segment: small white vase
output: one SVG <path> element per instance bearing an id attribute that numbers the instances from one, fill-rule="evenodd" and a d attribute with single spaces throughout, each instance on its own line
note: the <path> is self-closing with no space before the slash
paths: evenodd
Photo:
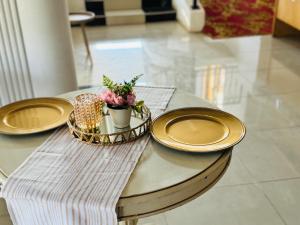
<path id="1" fill-rule="evenodd" d="M 113 123 L 116 128 L 124 128 L 129 127 L 130 123 L 131 115 L 131 111 L 132 111 L 131 107 L 129 107 L 125 109 L 116 109 L 109 107 L 108 106 L 109 113 L 111 117 Z"/>

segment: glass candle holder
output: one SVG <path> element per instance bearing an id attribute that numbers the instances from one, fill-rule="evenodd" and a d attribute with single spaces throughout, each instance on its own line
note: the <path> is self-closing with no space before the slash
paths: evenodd
<path id="1" fill-rule="evenodd" d="M 100 125 L 102 118 L 102 109 L 104 104 L 102 100 L 95 94 L 93 94 L 87 93 L 89 94 L 84 94 L 78 95 L 75 99 L 74 106 L 74 110 L 76 125 L 81 129 L 85 131 L 91 132 L 95 132 Z"/>

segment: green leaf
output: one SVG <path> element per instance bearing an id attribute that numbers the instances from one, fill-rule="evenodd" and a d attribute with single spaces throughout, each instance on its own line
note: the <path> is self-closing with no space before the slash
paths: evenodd
<path id="1" fill-rule="evenodd" d="M 128 93 L 133 92 L 133 87 L 135 86 L 136 82 L 142 75 L 135 76 L 130 82 L 123 81 L 125 82 L 121 83 L 117 83 L 111 80 L 108 76 L 104 75 L 103 76 L 102 81 L 103 85 L 113 92 L 119 96 L 123 96 L 123 97 L 127 95 Z"/>
<path id="2" fill-rule="evenodd" d="M 113 82 L 110 78 L 104 75 L 103 74 L 103 79 L 102 81 L 103 85 L 109 89 L 109 90 L 114 91 L 116 89 L 117 85 L 117 84 Z"/>
<path id="3" fill-rule="evenodd" d="M 143 112 L 142 111 L 143 105 L 144 105 L 144 101 L 140 101 L 136 102 L 136 103 L 134 107 L 134 110 L 139 113 Z"/>
<path id="4" fill-rule="evenodd" d="M 144 105 L 144 101 L 142 100 L 138 101 L 137 101 L 135 105 L 138 106 L 143 106 Z"/>
<path id="5" fill-rule="evenodd" d="M 129 83 L 131 87 L 134 87 L 136 83 L 137 80 L 142 76 L 144 75 L 141 74 L 139 75 L 134 77 Z"/>

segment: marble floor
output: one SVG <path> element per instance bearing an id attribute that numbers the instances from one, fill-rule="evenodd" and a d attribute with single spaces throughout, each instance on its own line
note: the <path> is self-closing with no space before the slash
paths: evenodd
<path id="1" fill-rule="evenodd" d="M 178 89 L 191 93 L 216 105 L 220 108 L 237 116 L 244 121 L 248 129 L 247 135 L 243 142 L 235 148 L 231 165 L 227 173 L 217 185 L 201 197 L 184 206 L 168 212 L 141 220 L 138 224 L 175 225 L 199 225 L 203 224 L 220 225 L 300 225 L 300 215 L 300 62 L 300 40 L 285 38 L 276 39 L 269 36 L 259 36 L 213 40 L 200 34 L 189 34 L 178 24 L 174 22 L 141 25 L 108 27 L 89 27 L 88 31 L 93 59 L 93 67 L 87 59 L 80 29 L 72 28 L 77 69 L 78 82 L 80 86 L 100 85 L 102 74 L 106 74 L 117 80 L 121 81 L 138 74 L 144 74 L 140 81 L 142 85 L 174 86 Z"/>

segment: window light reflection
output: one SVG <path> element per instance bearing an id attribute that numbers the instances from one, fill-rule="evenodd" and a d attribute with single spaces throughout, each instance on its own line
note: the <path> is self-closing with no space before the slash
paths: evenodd
<path id="1" fill-rule="evenodd" d="M 221 106 L 224 104 L 235 104 L 240 102 L 242 94 L 243 89 L 242 85 L 237 78 L 237 66 L 227 66 L 215 64 L 216 65 L 208 65 L 201 68 L 199 72 L 200 72 L 196 79 L 197 79 L 195 91 L 197 96 L 199 96 L 211 102 L 213 102 L 219 106 Z"/>
<path id="2" fill-rule="evenodd" d="M 117 49 L 115 50 L 124 49 L 137 49 L 142 48 L 142 42 L 143 41 L 134 39 L 135 40 L 127 40 L 117 41 L 107 42 L 99 43 L 95 45 L 95 48 L 99 50 L 112 50 Z"/>

